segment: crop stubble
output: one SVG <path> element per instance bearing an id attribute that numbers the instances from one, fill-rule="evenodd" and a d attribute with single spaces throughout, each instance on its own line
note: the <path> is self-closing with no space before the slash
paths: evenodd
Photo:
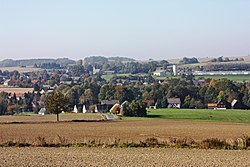
<path id="1" fill-rule="evenodd" d="M 21 139 L 29 142 L 38 137 L 43 137 L 48 140 L 53 140 L 59 136 L 64 137 L 69 142 L 82 142 L 87 139 L 105 141 L 117 139 L 125 142 L 129 141 L 136 142 L 151 137 L 156 137 L 163 140 L 169 137 L 176 137 L 178 138 L 189 137 L 197 141 L 209 138 L 230 139 L 235 139 L 242 136 L 243 134 L 248 135 L 250 134 L 250 124 L 228 123 L 195 122 L 189 121 L 177 121 L 155 120 L 144 120 L 142 121 L 122 121 L 100 122 L 61 122 L 57 123 L 55 122 L 46 122 L 42 123 L 34 122 L 11 124 L 0 124 L 0 140 L 4 141 L 17 140 Z"/>
<path id="2" fill-rule="evenodd" d="M 215 150 L 183 149 L 169 148 L 165 149 L 161 148 L 94 148 L 76 148 L 72 147 L 68 148 L 51 148 L 31 147 L 25 148 L 7 147 L 5 148 L 0 148 L 1 160 L 0 166 L 71 166 L 101 166 L 105 167 L 120 166 L 169 166 L 173 167 L 178 166 L 189 166 L 200 167 L 198 166 L 206 167 L 217 166 L 224 167 L 229 166 L 233 167 L 240 166 L 250 166 L 249 155 L 250 157 L 250 150 Z"/>

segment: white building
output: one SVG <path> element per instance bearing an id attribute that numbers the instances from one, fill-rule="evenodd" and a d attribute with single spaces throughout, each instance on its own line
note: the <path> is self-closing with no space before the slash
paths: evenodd
<path id="1" fill-rule="evenodd" d="M 176 76 L 178 75 L 177 66 L 178 65 L 173 65 L 173 75 Z"/>
<path id="2" fill-rule="evenodd" d="M 165 70 L 157 70 L 153 72 L 153 75 L 156 76 L 168 76 L 172 74 L 168 71 L 166 70 Z"/>

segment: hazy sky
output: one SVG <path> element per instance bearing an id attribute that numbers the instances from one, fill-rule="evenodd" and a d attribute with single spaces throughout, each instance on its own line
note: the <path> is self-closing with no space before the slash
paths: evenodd
<path id="1" fill-rule="evenodd" d="M 244 56 L 250 54 L 250 0 L 0 0 L 0 59 L 48 58 L 68 57 L 74 59 L 81 59 L 87 56 L 93 55 L 120 56 L 132 57 L 136 59 L 166 59 L 188 57 Z"/>

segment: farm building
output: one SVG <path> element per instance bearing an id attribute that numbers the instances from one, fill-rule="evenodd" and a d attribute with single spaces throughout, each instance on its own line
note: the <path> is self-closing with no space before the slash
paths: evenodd
<path id="1" fill-rule="evenodd" d="M 166 70 L 165 70 L 157 70 L 153 72 L 153 75 L 156 76 L 168 76 L 172 74 L 168 71 Z"/>
<path id="2" fill-rule="evenodd" d="M 119 100 L 103 100 L 100 102 L 102 103 L 96 106 L 97 107 L 97 111 L 100 112 L 109 111 L 115 104 L 119 104 Z"/>
<path id="3" fill-rule="evenodd" d="M 208 108 L 209 109 L 216 109 L 217 107 L 217 103 L 209 103 L 207 104 Z"/>
<path id="4" fill-rule="evenodd" d="M 228 102 L 224 100 L 220 100 L 220 101 L 217 102 L 219 103 L 208 103 L 207 105 L 208 109 L 216 109 L 214 110 L 219 109 L 225 109 L 223 110 L 227 109 L 231 109 L 231 105 L 233 105 Z"/>
<path id="5" fill-rule="evenodd" d="M 235 99 L 231 102 L 231 108 L 234 109 L 247 109 L 248 107 L 240 101 Z"/>
<path id="6" fill-rule="evenodd" d="M 181 108 L 181 102 L 180 98 L 169 98 L 167 99 L 168 103 L 168 108 Z"/>
<path id="7" fill-rule="evenodd" d="M 231 104 L 225 100 L 220 100 L 217 104 L 217 109 L 230 109 L 231 108 Z"/>

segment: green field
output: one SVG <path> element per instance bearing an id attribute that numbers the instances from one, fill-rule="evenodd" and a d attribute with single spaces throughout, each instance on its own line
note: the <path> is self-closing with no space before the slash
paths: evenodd
<path id="1" fill-rule="evenodd" d="M 241 74 L 243 75 L 209 75 L 195 76 L 196 79 L 203 78 L 209 78 L 216 79 L 227 78 L 227 79 L 239 82 L 243 82 L 246 81 L 246 82 L 250 81 L 250 75 L 245 75 Z M 106 80 L 106 81 L 110 81 L 112 77 L 116 75 L 117 76 L 127 76 L 131 74 L 113 74 L 111 75 L 102 75 L 102 78 Z M 166 76 L 162 77 L 156 76 L 152 76 L 157 80 L 163 80 L 167 78 L 179 78 L 182 76 Z"/>
<path id="2" fill-rule="evenodd" d="M 205 75 L 203 76 L 196 76 L 196 78 L 202 78 L 200 77 L 209 78 L 216 79 L 227 78 L 227 79 L 239 82 L 248 81 L 250 80 L 250 75 Z"/>
<path id="3" fill-rule="evenodd" d="M 110 75 L 102 75 L 101 77 L 107 81 L 110 81 L 113 76 L 128 76 L 132 74 L 112 74 Z"/>
<path id="4" fill-rule="evenodd" d="M 146 117 L 122 117 L 123 120 L 185 120 L 200 121 L 221 122 L 231 122 L 246 123 L 250 123 L 250 110 L 219 110 L 199 109 L 157 109 L 155 110 L 148 110 L 148 116 Z"/>

